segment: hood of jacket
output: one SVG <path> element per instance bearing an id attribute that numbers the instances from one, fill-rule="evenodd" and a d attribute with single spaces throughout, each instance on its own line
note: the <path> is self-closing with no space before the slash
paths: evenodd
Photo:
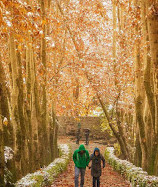
<path id="1" fill-rule="evenodd" d="M 98 151 L 100 155 L 100 149 L 99 148 L 95 148 L 93 153 L 95 156 L 95 151 Z"/>
<path id="2" fill-rule="evenodd" d="M 79 147 L 79 151 L 85 151 L 85 148 L 83 144 L 82 143 Z"/>

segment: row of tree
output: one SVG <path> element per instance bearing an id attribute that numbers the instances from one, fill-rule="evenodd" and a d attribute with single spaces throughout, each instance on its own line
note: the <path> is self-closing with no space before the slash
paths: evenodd
<path id="1" fill-rule="evenodd" d="M 7 172 L 6 167 L 12 174 L 10 182 L 14 183 L 17 180 L 28 173 L 33 172 L 50 163 L 58 155 L 57 142 L 57 127 L 53 101 L 51 101 L 51 109 L 48 110 L 47 91 L 47 60 L 49 57 L 46 47 L 46 38 L 49 34 L 49 24 L 46 19 L 46 14 L 48 14 L 50 9 L 50 1 L 18 1 L 12 1 L 0 0 L 0 13 L 1 21 L 0 19 L 1 36 L 0 43 L 1 43 L 0 66 L 0 186 L 5 186 L 4 181 L 4 176 L 7 176 Z M 4 146 L 8 146 L 12 148 L 14 152 L 14 158 L 6 163 L 4 161 Z"/>
<path id="2" fill-rule="evenodd" d="M 150 174 L 158 175 L 158 120 L 158 101 L 157 99 L 158 95 L 157 91 L 158 73 L 158 1 L 143 0 L 141 1 L 138 0 L 120 1 L 112 0 L 113 10 L 113 67 L 115 72 L 120 76 L 121 71 L 125 70 L 122 74 L 128 79 L 127 73 L 130 69 L 131 62 L 133 62 L 132 72 L 134 69 L 134 82 L 131 84 L 135 85 L 133 89 L 134 93 L 134 110 L 132 113 L 124 106 L 122 111 L 117 101 L 121 100 L 122 90 L 124 88 L 119 86 L 121 80 L 119 77 L 119 84 L 116 73 L 114 82 L 116 89 L 118 92 L 118 99 L 117 97 L 114 119 L 108 111 L 104 103 L 103 105 L 104 98 L 98 95 L 99 100 L 109 124 L 121 147 L 121 150 L 126 159 L 133 161 L 136 165 L 141 167 Z M 122 70 L 117 70 L 120 65 L 120 61 L 124 62 L 128 61 L 128 67 L 121 67 Z M 125 101 L 129 110 L 131 107 L 130 100 L 126 101 L 127 96 L 123 95 L 123 101 Z M 136 150 L 131 152 L 132 147 Z M 128 82 L 128 87 L 129 89 L 130 85 Z M 112 122 L 115 121 L 115 124 Z"/>
<path id="3" fill-rule="evenodd" d="M 72 76 L 78 77 L 73 85 L 74 89 L 80 90 L 80 95 L 78 100 L 73 101 L 82 114 L 83 99 L 82 95 L 84 91 L 83 84 L 92 94 L 93 98 L 97 98 L 99 102 L 97 103 L 92 99 L 88 104 L 88 110 L 91 110 L 100 104 L 104 112 L 106 122 L 110 127 L 113 133 L 116 137 L 120 145 L 121 150 L 125 158 L 130 160 L 138 166 L 140 166 L 150 174 L 158 174 L 157 168 L 158 162 L 157 153 L 158 145 L 157 102 L 157 81 L 158 45 L 157 37 L 158 33 L 158 18 L 157 20 L 158 5 L 157 1 L 153 0 L 146 1 L 132 0 L 124 1 L 115 0 L 107 2 L 99 1 L 94 2 L 87 1 L 85 2 L 81 1 L 74 3 L 66 2 L 62 4 L 57 3 L 73 46 L 76 53 L 75 58 L 74 64 L 69 67 L 73 70 Z M 112 110 L 107 109 L 110 105 L 114 106 Z M 77 70 L 74 75 L 74 65 Z M 84 98 L 88 94 L 87 90 Z M 68 108 L 69 101 L 66 108 Z M 86 31 L 88 29 L 88 35 Z M 64 12 L 65 7 L 67 7 Z"/>
<path id="4" fill-rule="evenodd" d="M 136 108 L 137 131 L 136 133 L 139 138 L 140 144 L 140 149 L 136 150 L 139 152 L 141 149 L 141 154 L 142 156 L 140 161 L 143 168 L 151 174 L 158 174 L 158 114 L 158 83 L 157 85 L 158 77 L 158 18 L 158 1 L 145 1 L 135 2 L 137 11 L 137 14 L 140 18 L 140 24 L 137 24 L 135 30 L 136 33 L 139 37 L 136 43 L 135 50 L 135 80 L 136 88 L 135 92 L 136 96 L 135 102 Z"/>
<path id="5" fill-rule="evenodd" d="M 113 103 L 115 107 L 114 112 L 108 110 L 107 105 L 107 95 L 103 96 L 102 94 L 98 93 L 97 88 L 93 88 L 96 90 L 98 99 L 103 110 L 108 124 L 119 142 L 121 150 L 125 158 L 135 163 L 136 165 L 141 167 L 150 174 L 158 175 L 158 120 L 158 102 L 157 98 L 158 96 L 157 90 L 158 74 L 158 2 L 154 0 L 143 0 L 141 1 L 137 0 L 121 1 L 113 0 L 112 2 L 113 26 L 112 24 L 113 30 L 112 58 L 113 62 L 112 66 L 114 75 L 113 84 L 114 82 L 115 92 L 116 96 L 112 103 Z M 130 95 L 134 98 L 134 101 L 131 100 Z M 131 77 L 135 77 L 132 83 Z M 92 84 L 94 80 L 89 79 Z"/>
<path id="6" fill-rule="evenodd" d="M 55 115 L 65 115 L 69 116 L 88 115 L 92 114 L 96 107 L 101 106 L 103 110 L 106 124 L 110 126 L 120 145 L 121 150 L 125 158 L 130 160 L 139 166 L 141 166 L 151 174 L 158 174 L 157 168 L 158 162 L 157 154 L 158 148 L 158 128 L 157 115 L 158 107 L 157 93 L 158 35 L 158 21 L 157 17 L 158 7 L 156 0 L 110 0 L 106 1 L 102 0 L 90 1 L 92 0 L 81 1 L 66 0 L 60 1 L 40 0 L 34 1 L 24 0 L 20 1 L 16 0 L 11 1 L 1 0 L 0 3 L 1 50 L 0 63 L 0 95 L 1 107 L 0 133 L 5 136 L 0 136 L 0 154 L 2 159 L 0 159 L 0 169 L 2 174 L 0 180 L 3 181 L 4 165 L 4 159 L 3 155 L 4 145 L 12 147 L 15 153 L 14 161 L 9 166 L 13 173 L 17 173 L 16 180 L 28 172 L 32 171 L 49 162 L 55 157 L 57 142 L 57 127 L 55 121 Z M 3 119 L 8 120 L 8 124 L 6 127 Z M 23 165 L 26 161 L 28 168 Z"/>
<path id="7" fill-rule="evenodd" d="M 76 53 L 74 64 L 70 66 L 73 72 L 72 75 L 74 76 L 73 66 L 78 70 L 74 73 L 77 78 L 73 84 L 74 89 L 80 90 L 80 96 L 75 97 L 79 100 L 72 100 L 79 109 L 81 114 L 83 104 L 82 95 L 84 91 L 82 87 L 84 79 L 86 88 L 92 92 L 92 96 L 97 98 L 103 110 L 107 121 L 113 133 L 116 137 L 120 145 L 121 150 L 125 158 L 130 160 L 138 166 L 140 166 L 150 174 L 158 175 L 157 167 L 158 163 L 157 152 L 158 146 L 157 101 L 157 81 L 158 45 L 157 39 L 158 21 L 157 17 L 158 7 L 157 1 L 138 1 L 134 0 L 124 1 L 115 0 L 107 2 L 102 1 L 92 2 L 89 1 L 76 3 L 66 3 L 61 4 L 57 3 L 60 12 L 65 24 L 66 29 L 69 33 L 74 49 Z M 96 105 L 92 98 L 88 105 L 88 109 L 93 109 Z M 114 107 L 111 111 L 107 108 L 110 104 Z M 71 20 L 73 14 L 73 24 Z M 95 33 L 93 31 L 95 24 Z M 95 14 L 96 19 L 93 18 Z M 86 31 L 88 29 L 88 35 Z"/>

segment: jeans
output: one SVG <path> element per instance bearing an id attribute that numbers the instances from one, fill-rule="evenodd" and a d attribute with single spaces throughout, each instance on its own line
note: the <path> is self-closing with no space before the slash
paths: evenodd
<path id="1" fill-rule="evenodd" d="M 96 181 L 97 183 L 97 187 L 100 187 L 100 177 L 93 177 L 93 187 L 96 187 Z"/>
<path id="2" fill-rule="evenodd" d="M 75 187 L 78 187 L 79 181 L 78 182 L 79 174 L 80 172 L 81 174 L 81 178 L 80 187 L 83 187 L 84 183 L 85 170 L 87 169 L 83 168 L 79 168 L 75 167 Z"/>

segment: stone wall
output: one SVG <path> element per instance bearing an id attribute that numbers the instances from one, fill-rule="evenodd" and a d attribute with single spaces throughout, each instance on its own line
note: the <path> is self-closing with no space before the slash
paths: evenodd
<path id="1" fill-rule="evenodd" d="M 99 117 L 93 117 L 87 116 L 89 117 L 79 117 L 81 125 L 81 136 L 83 140 L 84 138 L 84 134 L 83 129 L 85 128 L 89 128 L 90 130 L 90 138 L 93 139 L 104 139 L 105 141 L 106 142 L 116 142 L 116 140 L 115 138 L 110 136 L 108 132 L 104 131 L 105 132 L 102 132 L 101 127 L 101 121 Z M 70 117 L 58 116 L 59 128 L 59 136 L 62 135 L 60 136 L 71 135 L 75 137 L 78 126 L 78 122 L 72 117 Z M 111 143 L 106 143 L 108 144 L 110 144 Z"/>

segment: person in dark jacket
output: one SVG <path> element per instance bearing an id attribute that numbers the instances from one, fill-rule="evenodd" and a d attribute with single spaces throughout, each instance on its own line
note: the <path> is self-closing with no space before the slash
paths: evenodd
<path id="1" fill-rule="evenodd" d="M 90 159 L 88 150 L 85 149 L 84 145 L 80 145 L 79 148 L 80 149 L 75 150 L 74 154 L 73 155 L 73 160 L 75 164 L 75 187 L 79 187 L 78 186 L 79 181 L 78 183 L 79 174 L 81 173 L 81 180 L 80 187 L 83 187 L 84 183 L 84 179 L 86 167 L 87 167 L 89 163 L 89 159 Z"/>
<path id="2" fill-rule="evenodd" d="M 89 137 L 90 129 L 86 128 L 84 129 L 85 133 L 85 139 L 86 137 L 85 142 L 85 144 L 88 145 L 89 143 Z"/>
<path id="3" fill-rule="evenodd" d="M 77 129 L 76 136 L 76 144 L 79 144 L 80 138 L 80 129 Z"/>
<path id="4" fill-rule="evenodd" d="M 92 161 L 91 167 L 89 164 L 89 168 L 91 168 L 91 174 L 93 178 L 93 187 L 96 187 L 96 183 L 97 183 L 97 187 L 100 187 L 100 178 L 102 169 L 101 168 L 101 160 L 103 163 L 103 169 L 105 166 L 105 160 L 101 153 L 100 152 L 99 148 L 95 148 L 94 151 L 94 152 L 90 157 L 90 161 Z"/>

